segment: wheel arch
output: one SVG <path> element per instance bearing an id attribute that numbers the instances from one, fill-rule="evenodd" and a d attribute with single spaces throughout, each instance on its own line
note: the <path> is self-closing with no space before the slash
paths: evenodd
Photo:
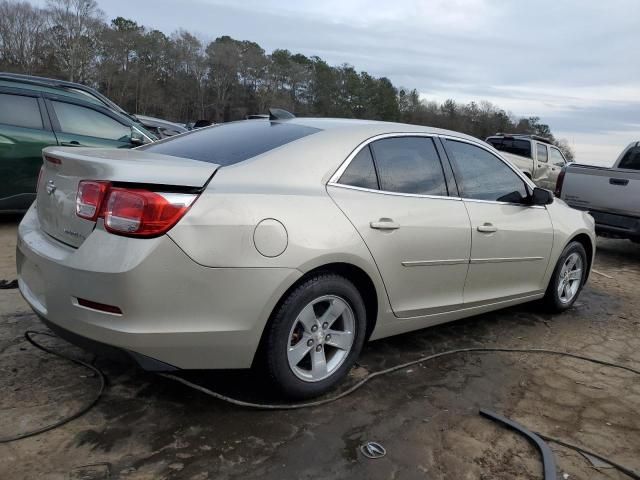
<path id="1" fill-rule="evenodd" d="M 268 319 L 263 329 L 257 351 L 254 357 L 254 364 L 264 351 L 265 335 L 272 323 L 277 311 L 291 292 L 301 284 L 317 274 L 328 273 L 336 274 L 341 276 L 352 282 L 360 294 L 365 305 L 366 312 L 366 332 L 365 341 L 368 339 L 375 328 L 380 306 L 378 296 L 379 291 L 370 275 L 363 269 L 351 263 L 345 262 L 333 262 L 318 266 L 307 271 L 285 290 L 271 311 Z"/>
<path id="2" fill-rule="evenodd" d="M 567 245 L 575 241 L 581 244 L 584 248 L 587 254 L 587 259 L 588 265 L 587 272 L 585 278 L 585 284 L 588 279 L 590 273 L 593 260 L 594 246 L 591 237 L 585 233 L 579 233 L 571 238 L 567 243 Z"/>

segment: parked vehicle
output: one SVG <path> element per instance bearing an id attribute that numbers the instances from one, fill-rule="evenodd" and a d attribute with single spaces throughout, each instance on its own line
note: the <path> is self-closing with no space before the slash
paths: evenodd
<path id="1" fill-rule="evenodd" d="M 613 168 L 607 168 L 588 165 L 572 164 L 566 167 L 559 179 L 555 194 L 565 200 L 569 206 L 582 210 L 588 210 L 595 220 L 596 224 L 596 232 L 601 235 L 617 238 L 626 238 L 640 243 L 640 142 L 633 142 L 624 149 L 615 162 Z"/>
<path id="2" fill-rule="evenodd" d="M 178 134 L 187 132 L 189 130 L 183 125 L 152 117 L 140 115 L 134 116 L 144 125 L 146 129 L 152 132 L 157 138 L 167 138 Z"/>
<path id="3" fill-rule="evenodd" d="M 155 137 L 126 116 L 119 114 L 84 95 L 49 87 L 0 79 L 0 213 L 26 211 L 36 196 L 36 183 L 42 162 L 42 148 L 53 145 L 130 148 L 150 142 Z"/>
<path id="4" fill-rule="evenodd" d="M 152 132 L 157 138 L 164 138 L 187 131 L 186 127 L 176 123 L 154 117 L 129 113 L 110 99 L 95 89 L 82 84 L 56 79 L 19 74 L 9 73 L 0 73 L 0 80 L 15 81 L 43 86 L 49 86 L 69 92 L 76 93 L 102 104 L 106 107 L 120 114 L 128 117 L 149 132 Z"/>
<path id="5" fill-rule="evenodd" d="M 191 132 L 131 150 L 47 148 L 37 201 L 20 223 L 17 258 L 20 291 L 37 314 L 58 334 L 90 349 L 117 347 L 149 370 L 263 368 L 276 387 L 292 398 L 319 395 L 339 383 L 357 359 L 364 342 L 539 299 L 556 312 L 571 307 L 588 277 L 594 254 L 594 223 L 590 215 L 570 208 L 533 183 L 487 144 L 464 134 L 419 126 L 363 120 L 275 118 L 271 120 L 239 121 Z"/>
<path id="6" fill-rule="evenodd" d="M 499 151 L 539 187 L 554 190 L 560 171 L 567 163 L 562 152 L 547 139 L 536 135 L 510 134 L 499 134 L 486 138 L 486 141 Z"/>

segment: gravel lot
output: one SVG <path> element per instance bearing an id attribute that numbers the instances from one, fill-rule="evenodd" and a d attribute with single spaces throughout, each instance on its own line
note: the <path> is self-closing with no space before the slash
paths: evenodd
<path id="1" fill-rule="evenodd" d="M 477 415 L 478 407 L 486 407 L 522 423 L 532 429 L 579 444 L 640 472 L 640 380 L 630 373 L 577 360 L 530 354 L 486 354 L 451 356 L 376 379 L 352 395 L 333 404 L 301 411 L 275 412 L 251 411 L 224 404 L 172 381 L 100 358 L 96 363 L 109 377 L 108 390 L 97 406 L 86 415 L 62 427 L 36 437 L 0 445 L 0 479 L 148 479 L 152 478 L 217 479 L 539 479 L 543 472 L 537 451 L 519 436 Z M 423 354 L 470 346 L 537 347 L 575 352 L 640 368 L 640 298 L 640 246 L 627 241 L 599 240 L 595 269 L 605 275 L 593 274 L 575 308 L 562 315 L 553 316 L 540 312 L 535 305 L 525 305 L 368 344 L 347 385 L 366 373 L 417 358 Z M 98 383 L 86 370 L 35 350 L 21 338 L 27 328 L 44 330 L 16 290 L 0 290 L 0 433 L 2 437 L 49 423 L 76 409 L 94 393 Z M 189 380 L 244 398 L 273 401 L 258 379 L 245 372 L 188 373 Z M 568 474 L 570 479 L 628 479 L 612 468 L 597 468 L 576 452 L 552 444 L 560 474 Z M 17 218 L 0 219 L 0 279 L 15 279 L 14 253 Z M 387 447 L 387 457 L 370 461 L 357 452 L 359 444 L 374 439 Z M 55 338 L 45 343 L 87 360 L 93 357 Z"/>

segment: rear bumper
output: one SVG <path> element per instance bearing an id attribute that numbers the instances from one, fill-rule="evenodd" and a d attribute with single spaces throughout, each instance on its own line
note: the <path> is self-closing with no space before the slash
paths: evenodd
<path id="1" fill-rule="evenodd" d="M 16 257 L 20 292 L 39 316 L 72 342 L 95 352 L 102 344 L 125 351 L 146 369 L 183 368 L 187 369 L 244 368 L 251 366 L 264 327 L 272 310 L 283 293 L 301 274 L 298 270 L 281 268 L 208 268 L 195 263 L 167 236 L 151 239 L 132 239 L 109 234 L 98 227 L 78 249 L 59 243 L 40 230 L 36 211 L 32 206 L 20 224 Z M 78 298 L 119 307 L 123 314 L 108 313 L 79 305 Z"/>
<path id="2" fill-rule="evenodd" d="M 65 329 L 56 324 L 51 322 L 40 316 L 40 320 L 51 330 L 61 338 L 87 351 L 95 354 L 118 362 L 129 363 L 133 360 L 143 369 L 149 371 L 169 371 L 176 370 L 176 367 L 144 355 L 106 344 L 87 338 Z"/>

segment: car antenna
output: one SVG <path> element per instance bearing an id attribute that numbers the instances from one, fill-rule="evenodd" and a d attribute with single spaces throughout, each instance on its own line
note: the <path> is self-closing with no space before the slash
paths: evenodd
<path id="1" fill-rule="evenodd" d="M 288 119 L 295 118 L 295 115 L 283 109 L 277 108 L 269 108 L 269 120 L 273 121 L 276 120 L 283 120 Z"/>

